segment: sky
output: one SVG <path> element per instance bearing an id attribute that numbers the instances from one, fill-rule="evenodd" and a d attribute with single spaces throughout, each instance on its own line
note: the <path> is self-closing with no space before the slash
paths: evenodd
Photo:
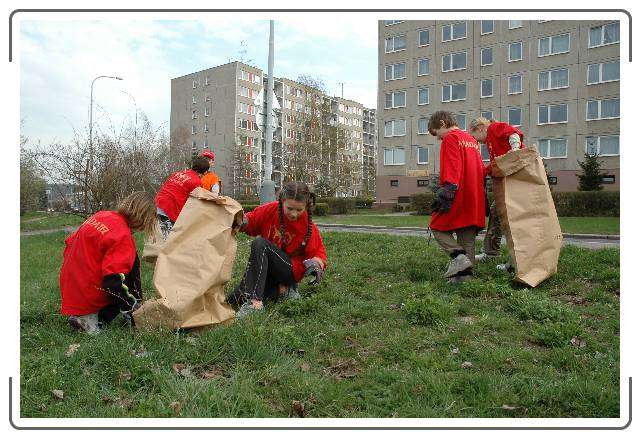
<path id="1" fill-rule="evenodd" d="M 144 21 L 104 20 L 97 21 L 81 20 L 23 20 L 20 24 L 20 91 L 22 130 L 32 144 L 40 142 L 44 145 L 71 141 L 75 131 L 87 133 L 91 81 L 98 75 L 120 76 L 124 80 L 98 79 L 94 87 L 94 132 L 112 130 L 116 132 L 135 119 L 136 107 L 147 115 L 154 127 L 162 126 L 169 131 L 170 97 L 170 79 L 236 60 L 241 60 L 267 71 L 269 21 L 265 20 L 251 20 L 237 16 L 212 14 L 197 20 L 153 20 Z M 377 21 L 358 20 L 356 25 L 348 16 L 306 14 L 295 17 L 275 17 L 275 56 L 274 75 L 295 79 L 304 73 L 324 80 L 329 94 L 341 95 L 340 83 L 344 81 L 344 97 L 358 101 L 368 107 L 375 108 L 377 88 Z"/>

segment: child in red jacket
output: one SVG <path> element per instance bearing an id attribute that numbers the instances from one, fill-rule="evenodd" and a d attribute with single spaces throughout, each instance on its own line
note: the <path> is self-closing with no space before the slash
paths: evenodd
<path id="1" fill-rule="evenodd" d="M 243 224 L 240 230 L 251 236 L 259 236 L 252 241 L 247 269 L 241 282 L 227 300 L 231 305 L 241 305 L 236 317 L 241 318 L 249 314 L 263 309 L 263 300 L 270 298 L 298 299 L 299 295 L 296 285 L 305 276 L 313 276 L 312 284 L 318 284 L 323 277 L 327 258 L 322 239 L 318 229 L 312 220 L 311 211 L 315 198 L 306 184 L 299 182 L 288 182 L 281 190 L 277 201 L 261 205 L 245 215 Z"/>
<path id="2" fill-rule="evenodd" d="M 441 140 L 440 157 L 440 184 L 433 207 L 430 225 L 434 238 L 451 258 L 445 276 L 452 283 L 464 282 L 472 276 L 472 269 L 475 259 L 475 239 L 479 229 L 485 227 L 485 210 L 483 180 L 483 169 L 479 146 L 476 140 L 457 126 L 457 122 L 452 113 L 445 111 L 436 111 L 431 117 L 428 124 L 430 134 Z"/>
<path id="3" fill-rule="evenodd" d="M 160 227 L 164 240 L 166 240 L 169 232 L 175 223 L 190 194 L 197 187 L 202 185 L 201 177 L 209 170 L 210 164 L 208 158 L 200 156 L 193 159 L 191 169 L 172 173 L 160 189 L 156 196 L 157 214 Z"/>
<path id="4" fill-rule="evenodd" d="M 469 133 L 478 141 L 486 144 L 489 154 L 490 162 L 485 168 L 485 176 L 492 176 L 492 181 L 492 186 L 497 183 L 497 178 L 491 175 L 491 169 L 495 162 L 495 158 L 503 155 L 510 151 L 524 147 L 523 139 L 524 139 L 523 133 L 517 128 L 506 123 L 479 117 L 471 122 L 469 129 Z M 483 253 L 476 256 L 476 261 L 483 261 L 500 254 L 500 247 L 502 236 L 502 231 L 494 200 L 491 205 L 489 211 L 489 221 L 483 244 Z M 510 268 L 510 263 L 497 265 L 499 269 L 506 270 Z"/>
<path id="5" fill-rule="evenodd" d="M 140 265 L 132 232 L 142 230 L 152 236 L 156 225 L 156 211 L 153 196 L 145 192 L 135 192 L 123 200 L 119 205 L 117 211 L 99 211 L 84 222 L 78 229 L 66 239 L 62 265 L 59 280 L 62 301 L 61 314 L 69 316 L 68 321 L 73 328 L 92 334 L 98 332 L 100 327 L 110 322 L 121 312 L 129 323 L 133 324 L 132 313 L 139 307 L 142 297 L 140 275 Z"/>

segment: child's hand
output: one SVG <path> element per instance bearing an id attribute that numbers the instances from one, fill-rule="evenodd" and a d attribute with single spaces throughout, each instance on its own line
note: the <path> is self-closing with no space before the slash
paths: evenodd
<path id="1" fill-rule="evenodd" d="M 308 284 L 313 285 L 320 283 L 324 275 L 323 263 L 321 259 L 315 257 L 310 259 L 304 260 L 303 263 L 306 269 L 304 275 L 307 276 L 312 276 L 316 277 Z"/>

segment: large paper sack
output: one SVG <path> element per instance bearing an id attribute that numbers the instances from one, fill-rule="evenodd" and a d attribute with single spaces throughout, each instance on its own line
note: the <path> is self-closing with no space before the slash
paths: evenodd
<path id="1" fill-rule="evenodd" d="M 497 209 L 515 270 L 517 280 L 533 287 L 557 272 L 558 259 L 562 243 L 562 234 L 543 163 L 535 147 L 526 148 L 512 151 L 495 159 L 495 165 L 492 170 L 493 176 L 502 177 L 494 179 L 494 195 Z"/>
<path id="2" fill-rule="evenodd" d="M 234 311 L 225 303 L 224 286 L 230 279 L 237 248 L 237 243 L 234 229 L 238 228 L 242 220 L 242 207 L 233 199 L 226 197 L 217 197 L 205 189 L 196 188 L 190 195 L 166 241 L 160 235 L 156 240 L 158 251 L 153 281 L 160 298 L 147 301 L 134 314 L 136 325 L 143 328 L 164 327 L 173 329 L 198 327 L 224 322 L 234 317 Z"/>

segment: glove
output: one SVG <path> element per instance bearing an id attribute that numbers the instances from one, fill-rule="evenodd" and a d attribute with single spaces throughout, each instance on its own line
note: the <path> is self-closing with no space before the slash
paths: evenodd
<path id="1" fill-rule="evenodd" d="M 119 306 L 121 313 L 131 313 L 136 310 L 141 306 L 141 300 L 133 294 L 137 291 L 130 291 L 126 284 L 124 283 L 125 275 L 121 273 L 117 274 L 112 274 L 104 277 L 102 283 L 102 288 L 110 295 L 111 295 L 114 301 Z"/>
<path id="2" fill-rule="evenodd" d="M 322 279 L 324 275 L 324 270 L 319 262 L 315 259 L 308 259 L 303 261 L 306 270 L 305 271 L 304 276 L 314 276 L 314 279 L 307 284 L 314 285 L 319 284 Z"/>
<path id="3" fill-rule="evenodd" d="M 447 182 L 441 187 L 437 190 L 436 195 L 436 199 L 434 202 L 435 207 L 434 211 L 446 213 L 450 210 L 453 203 L 458 186 Z"/>

